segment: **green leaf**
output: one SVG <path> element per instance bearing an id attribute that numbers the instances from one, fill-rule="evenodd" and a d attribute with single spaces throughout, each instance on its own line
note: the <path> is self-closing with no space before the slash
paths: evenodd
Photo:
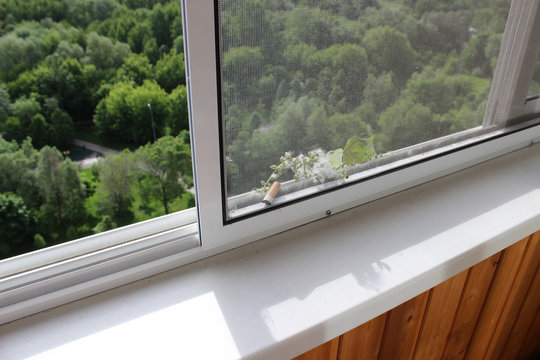
<path id="1" fill-rule="evenodd" d="M 346 145 L 343 150 L 343 163 L 346 165 L 359 164 L 374 158 L 376 154 L 373 144 L 373 136 L 368 138 L 360 138 L 357 136 L 353 136 L 348 140 Z"/>
<path id="2" fill-rule="evenodd" d="M 332 167 L 332 168 L 336 169 L 340 168 L 343 164 L 343 149 L 335 149 L 337 150 L 329 151 L 326 156 L 329 162 Z"/>

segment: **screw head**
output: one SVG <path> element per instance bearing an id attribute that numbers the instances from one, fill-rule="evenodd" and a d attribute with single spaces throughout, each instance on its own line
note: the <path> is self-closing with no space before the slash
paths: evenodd
<path id="1" fill-rule="evenodd" d="M 331 210 L 327 210 L 326 213 L 327 216 L 329 216 L 333 213 L 332 212 Z"/>

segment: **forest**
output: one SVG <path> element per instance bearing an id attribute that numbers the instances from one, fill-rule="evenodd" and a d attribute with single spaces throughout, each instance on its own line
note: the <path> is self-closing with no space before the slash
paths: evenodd
<path id="1" fill-rule="evenodd" d="M 329 0 L 249 1 L 223 0 L 220 4 L 222 32 L 222 77 L 228 195 L 236 195 L 267 184 L 270 176 L 277 177 L 276 169 L 284 172 L 279 181 L 290 179 L 306 166 L 329 168 L 321 159 L 342 151 L 351 138 L 363 140 L 370 145 L 375 156 L 481 125 L 511 0 Z"/>
<path id="2" fill-rule="evenodd" d="M 194 206 L 194 195 L 186 190 L 193 187 L 185 79 L 181 9 L 179 1 L 133 0 L 0 0 L 0 259 L 111 229 L 121 226 Z M 90 168 L 81 169 L 68 156 L 78 150 L 73 144 L 75 137 L 114 149 Z M 153 129 L 158 140 L 153 142 Z"/>
<path id="3" fill-rule="evenodd" d="M 191 161 L 181 11 L 179 0 L 0 0 L 0 245 L 0 259 L 194 206 Z M 511 0 L 222 0 L 217 2 L 219 10 L 221 95 L 228 197 L 266 185 L 283 171 L 280 181 L 293 178 L 291 163 L 305 168 L 306 161 L 343 153 L 352 138 L 370 144 L 374 156 L 481 125 Z M 68 157 L 76 137 L 114 149 L 89 169 L 81 169 Z"/>

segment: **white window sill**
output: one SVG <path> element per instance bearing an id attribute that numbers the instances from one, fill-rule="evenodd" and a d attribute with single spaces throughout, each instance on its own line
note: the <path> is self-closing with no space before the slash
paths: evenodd
<path id="1" fill-rule="evenodd" d="M 0 327 L 0 355 L 3 360 L 34 357 L 41 359 L 87 358 L 226 359 L 242 358 L 261 359 L 290 358 L 333 338 L 411 298 L 540 229 L 540 143 L 480 165 L 377 201 L 189 265 L 7 324 Z"/>

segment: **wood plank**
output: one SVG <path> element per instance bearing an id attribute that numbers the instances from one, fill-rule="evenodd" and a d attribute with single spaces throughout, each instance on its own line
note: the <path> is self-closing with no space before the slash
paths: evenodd
<path id="1" fill-rule="evenodd" d="M 529 331 L 527 336 L 521 348 L 517 359 L 529 359 L 540 358 L 540 308 L 537 313 L 532 326 Z"/>
<path id="2" fill-rule="evenodd" d="M 331 360 L 338 359 L 339 345 L 341 337 L 337 337 L 305 353 L 293 359 L 295 360 Z"/>
<path id="3" fill-rule="evenodd" d="M 370 321 L 344 334 L 342 340 L 339 359 L 344 360 L 355 359 L 370 360 L 374 360 L 378 359 L 379 353 L 387 318 L 387 312 Z"/>
<path id="4" fill-rule="evenodd" d="M 495 329 L 501 317 L 501 313 L 505 307 L 509 295 L 514 285 L 523 258 L 528 246 L 530 237 L 520 241 L 504 250 L 501 255 L 500 261 L 494 276 L 493 282 L 488 294 L 465 356 L 465 359 L 475 360 L 488 358 L 486 353 L 494 336 Z"/>
<path id="5" fill-rule="evenodd" d="M 469 270 L 468 278 L 464 289 L 462 299 L 458 309 L 454 323 L 450 332 L 444 353 L 442 358 L 449 360 L 459 360 L 463 359 L 473 332 L 492 281 L 501 253 L 500 252 L 476 265 Z"/>
<path id="6" fill-rule="evenodd" d="M 486 358 L 493 359 L 499 359 L 509 338 L 512 329 L 517 319 L 537 270 L 540 259 L 540 234 L 534 234 L 529 241 L 529 245 L 523 258 L 513 286 L 508 294 L 505 305 L 500 315 L 500 319 L 496 325 L 493 336 L 485 354 Z"/>
<path id="7" fill-rule="evenodd" d="M 508 340 L 502 353 L 499 359 L 517 359 L 522 346 L 525 342 L 530 329 L 540 308 L 540 265 L 537 265 L 536 274 L 521 308 L 518 316 L 509 336 Z M 540 337 L 537 337 L 536 342 L 540 343 Z"/>
<path id="8" fill-rule="evenodd" d="M 417 342 L 414 357 L 416 359 L 439 359 L 442 355 L 460 302 L 467 277 L 469 271 L 464 271 L 459 274 L 433 288 L 431 298 L 427 308 L 420 334 Z"/>
<path id="9" fill-rule="evenodd" d="M 432 290 L 425 292 L 393 309 L 388 314 L 386 325 L 380 352 L 379 359 L 383 360 L 387 359 L 392 360 L 398 359 L 403 360 L 408 360 L 412 358 L 424 315 L 429 296 Z"/>

